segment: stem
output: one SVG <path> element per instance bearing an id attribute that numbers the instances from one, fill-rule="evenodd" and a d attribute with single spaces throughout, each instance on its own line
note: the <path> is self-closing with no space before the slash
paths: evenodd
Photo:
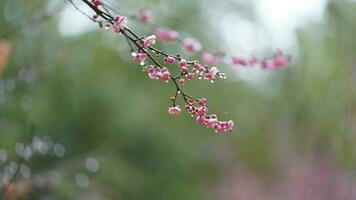
<path id="1" fill-rule="evenodd" d="M 125 37 L 128 41 L 130 46 L 130 41 L 141 51 L 147 54 L 150 60 L 158 67 L 162 69 L 163 67 L 144 47 L 139 44 L 139 41 L 140 43 L 142 37 L 139 36 L 127 27 L 123 27 L 125 28 L 121 30 L 121 32 Z M 90 1 L 86 0 L 82 0 L 85 4 L 89 6 L 96 14 L 106 20 L 111 24 L 114 24 L 114 17 L 104 11 L 101 10 L 93 5 Z M 186 103 L 190 104 L 187 98 L 191 98 L 195 100 L 199 100 L 198 99 L 184 93 L 177 82 L 178 77 L 175 77 L 171 75 L 172 82 L 173 82 L 175 86 L 177 91 L 176 94 L 181 93 L 181 94 L 183 98 Z M 160 50 L 156 49 L 152 47 L 148 47 L 148 50 L 149 49 L 156 52 L 161 55 L 174 57 L 175 59 L 179 60 L 181 59 L 179 55 L 176 56 L 168 54 Z M 189 61 L 188 64 L 194 64 L 194 61 Z M 72 0 L 67 0 L 69 1 L 73 4 Z M 127 32 L 131 34 L 132 36 L 128 35 Z M 131 51 L 133 49 L 132 46 Z"/>

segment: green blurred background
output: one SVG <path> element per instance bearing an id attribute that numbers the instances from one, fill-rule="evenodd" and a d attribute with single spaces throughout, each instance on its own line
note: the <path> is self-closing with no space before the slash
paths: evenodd
<path id="1" fill-rule="evenodd" d="M 58 7 L 61 1 L 45 1 L 1 0 L 0 5 L 0 28 L 2 48 L 11 49 L 7 64 L 0 68 L 0 148 L 7 156 L 0 152 L 0 177 L 4 176 L 7 167 L 12 160 L 19 166 L 24 163 L 31 171 L 31 177 L 17 176 L 15 184 L 27 181 L 29 192 L 21 196 L 21 185 L 14 190 L 19 199 L 232 199 L 356 199 L 355 175 L 356 113 L 356 27 L 355 2 L 344 0 L 328 1 L 321 21 L 306 23 L 295 29 L 297 45 L 287 48 L 293 55 L 292 64 L 283 70 L 257 72 L 265 78 L 263 84 L 257 86 L 238 77 L 242 70 L 223 65 L 221 69 L 228 74 L 228 78 L 212 84 L 205 81 L 197 81 L 186 86 L 186 90 L 198 97 L 207 97 L 212 112 L 219 113 L 223 119 L 234 119 L 237 128 L 230 134 L 220 135 L 196 123 L 186 114 L 171 116 L 167 114 L 168 98 L 175 92 L 172 85 L 150 80 L 137 63 L 131 62 L 128 48 L 123 38 L 109 31 L 97 28 L 73 9 L 68 3 Z M 109 3 L 125 10 L 135 12 L 142 8 L 152 8 L 157 22 L 180 31 L 186 36 L 193 36 L 199 39 L 207 50 L 224 50 L 227 41 L 221 35 L 222 30 L 216 23 L 209 23 L 209 0 L 189 1 L 150 0 L 142 1 L 117 0 Z M 31 142 L 34 135 L 48 142 L 48 138 L 65 147 L 65 156 L 58 156 L 50 142 L 48 152 L 24 162 L 19 162 L 15 149 L 16 144 Z M 253 23 L 261 23 L 256 19 L 254 3 L 246 1 L 220 1 L 227 13 L 237 15 Z M 63 29 L 75 28 L 63 22 L 63 18 L 79 17 L 87 24 L 85 31 L 70 35 L 63 34 Z M 155 27 L 130 20 L 130 26 L 143 35 L 152 33 Z M 171 53 L 181 51 L 178 44 L 157 44 Z M 45 182 L 42 186 L 38 182 L 54 174 L 60 181 Z M 267 55 L 273 52 L 272 45 L 262 51 Z M 90 170 L 90 166 L 94 165 L 95 170 Z"/>

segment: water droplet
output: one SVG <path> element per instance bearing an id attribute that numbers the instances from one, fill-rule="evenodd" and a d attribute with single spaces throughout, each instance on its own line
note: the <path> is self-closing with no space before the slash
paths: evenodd
<path id="1" fill-rule="evenodd" d="M 219 73 L 219 77 L 223 79 L 226 79 L 226 74 L 224 73 Z"/>
<path id="2" fill-rule="evenodd" d="M 137 53 L 135 52 L 131 52 L 131 56 L 134 57 L 138 56 L 137 55 Z"/>
<path id="3" fill-rule="evenodd" d="M 141 66 L 144 66 L 145 64 L 144 60 L 143 62 L 142 60 L 140 63 Z"/>

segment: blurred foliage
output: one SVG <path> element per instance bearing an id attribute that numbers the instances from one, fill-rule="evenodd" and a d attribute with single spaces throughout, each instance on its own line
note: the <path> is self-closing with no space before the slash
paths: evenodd
<path id="1" fill-rule="evenodd" d="M 355 156 L 356 128 L 356 79 L 355 34 L 356 26 L 355 3 L 343 0 L 329 2 L 323 23 L 307 25 L 298 29 L 299 54 L 293 59 L 293 65 L 284 70 L 267 72 L 269 77 L 261 92 L 251 87 L 249 83 L 238 80 L 232 75 L 225 81 L 218 81 L 212 85 L 202 81 L 194 83 L 186 89 L 200 97 L 207 97 L 213 112 L 220 112 L 223 118 L 237 120 L 237 129 L 230 135 L 216 135 L 210 130 L 198 125 L 187 115 L 171 116 L 167 115 L 168 99 L 175 90 L 171 85 L 149 80 L 138 65 L 130 61 L 125 41 L 116 35 L 99 29 L 70 37 L 62 36 L 58 28 L 59 15 L 33 22 L 24 28 L 23 22 L 35 13 L 48 11 L 47 1 L 4 0 L 0 2 L 0 33 L 9 33 L 1 39 L 12 46 L 8 62 L 0 76 L 0 149 L 12 150 L 17 142 L 24 142 L 28 133 L 26 128 L 29 123 L 35 124 L 35 135 L 49 135 L 66 146 L 66 157 L 58 160 L 45 159 L 32 163 L 32 174 L 42 173 L 64 165 L 76 165 L 88 156 L 96 156 L 100 163 L 100 172 L 90 175 L 91 186 L 86 189 L 79 189 L 72 175 L 59 186 L 48 189 L 59 198 L 82 199 L 217 199 L 212 195 L 217 184 L 230 175 L 238 164 L 273 183 L 278 182 L 280 170 L 291 162 L 305 157 L 326 160 L 339 169 L 354 169 L 356 162 Z M 203 21 L 201 5 L 209 1 L 155 1 L 128 1 L 116 2 L 132 11 L 150 5 L 164 17 L 156 16 L 158 22 L 192 34 L 213 49 L 221 48 L 213 41 L 209 41 L 212 35 L 219 35 L 218 31 Z M 152 27 L 142 27 L 133 21 L 133 27 L 144 35 L 152 31 Z M 180 51 L 179 46 L 161 45 L 165 50 Z M 235 72 L 226 66 L 224 70 L 231 74 Z M 78 170 L 74 168 L 68 174 L 75 174 Z"/>

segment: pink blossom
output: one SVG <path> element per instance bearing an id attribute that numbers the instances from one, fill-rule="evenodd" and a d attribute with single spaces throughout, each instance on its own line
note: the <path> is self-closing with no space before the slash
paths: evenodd
<path id="1" fill-rule="evenodd" d="M 203 114 L 203 116 L 198 116 L 196 119 L 197 122 L 200 123 L 205 123 L 206 122 L 206 118 Z"/>
<path id="2" fill-rule="evenodd" d="M 202 50 L 202 46 L 200 42 L 196 39 L 192 38 L 187 38 L 183 40 L 183 44 L 182 44 L 184 49 L 189 53 L 194 53 Z"/>
<path id="3" fill-rule="evenodd" d="M 158 71 L 158 75 L 159 79 L 164 80 L 162 81 L 167 81 L 171 79 L 171 75 L 169 71 L 165 68 L 163 68 L 159 73 Z"/>
<path id="4" fill-rule="evenodd" d="M 206 125 L 209 127 L 214 127 L 217 123 L 218 122 L 217 118 L 210 117 L 206 122 Z"/>
<path id="5" fill-rule="evenodd" d="M 185 105 L 184 107 L 186 111 L 189 111 L 193 108 L 189 105 Z"/>
<path id="6" fill-rule="evenodd" d="M 168 109 L 168 113 L 172 115 L 177 115 L 181 113 L 181 110 L 178 105 L 177 106 L 171 107 Z"/>
<path id="7" fill-rule="evenodd" d="M 142 10 L 140 10 L 137 15 L 137 19 L 145 23 L 154 21 L 153 20 L 153 14 L 150 10 L 144 9 Z"/>
<path id="8" fill-rule="evenodd" d="M 151 66 L 145 68 L 145 70 L 148 74 L 151 79 L 159 79 L 159 74 L 158 76 L 159 70 L 159 69 L 154 66 L 151 65 Z"/>
<path id="9" fill-rule="evenodd" d="M 189 101 L 188 102 L 192 105 L 196 104 L 195 103 L 195 99 L 191 98 L 187 100 Z"/>
<path id="10" fill-rule="evenodd" d="M 196 107 L 196 111 L 198 115 L 204 115 L 208 112 L 208 108 L 205 106 L 201 106 L 197 108 Z"/>
<path id="11" fill-rule="evenodd" d="M 205 106 L 207 102 L 206 98 L 203 98 L 199 100 L 199 105 L 204 106 Z"/>
<path id="12" fill-rule="evenodd" d="M 261 62 L 261 68 L 264 69 L 274 69 L 275 67 L 274 60 L 272 59 L 266 59 L 262 61 Z"/>
<path id="13" fill-rule="evenodd" d="M 202 58 L 204 62 L 205 63 L 209 65 L 213 65 L 214 66 L 219 64 L 221 60 L 221 56 L 220 55 L 207 52 L 203 52 L 202 57 Z"/>
<path id="14" fill-rule="evenodd" d="M 248 61 L 249 65 L 254 66 L 252 65 L 257 65 L 259 61 L 258 58 L 254 57 L 253 57 Z"/>
<path id="15" fill-rule="evenodd" d="M 154 35 L 150 35 L 152 36 L 149 36 L 145 38 L 142 39 L 142 41 L 144 48 L 146 48 L 154 44 L 155 44 L 156 40 L 156 36 Z"/>
<path id="16" fill-rule="evenodd" d="M 289 63 L 289 61 L 284 57 L 277 57 L 275 58 L 274 59 L 274 64 L 275 68 L 282 68 L 288 65 Z"/>
<path id="17" fill-rule="evenodd" d="M 199 72 L 201 67 L 201 66 L 198 62 L 194 62 L 194 68 L 195 72 Z"/>
<path id="18" fill-rule="evenodd" d="M 185 80 L 184 79 L 180 79 L 179 82 L 179 83 L 182 87 L 185 83 Z"/>
<path id="19" fill-rule="evenodd" d="M 101 4 L 101 0 L 91 0 L 91 2 L 95 7 L 99 7 Z"/>
<path id="20" fill-rule="evenodd" d="M 192 73 L 188 73 L 190 74 L 187 74 L 187 78 L 190 82 L 191 81 L 194 79 L 194 75 Z"/>
<path id="21" fill-rule="evenodd" d="M 187 61 L 185 59 L 181 59 L 178 63 L 179 66 L 182 67 L 186 67 L 187 65 Z"/>
<path id="22" fill-rule="evenodd" d="M 261 68 L 264 69 L 277 69 L 282 68 L 288 65 L 289 64 L 289 60 L 288 58 L 282 51 L 278 50 L 275 53 L 274 58 L 271 58 L 265 59 L 262 61 L 261 62 Z"/>
<path id="23" fill-rule="evenodd" d="M 239 57 L 233 57 L 232 60 L 232 65 L 248 66 L 246 65 L 248 65 L 248 61 L 246 59 Z"/>
<path id="24" fill-rule="evenodd" d="M 173 64 L 175 62 L 175 58 L 171 57 L 172 56 L 168 56 L 165 58 L 165 62 L 168 64 Z"/>
<path id="25" fill-rule="evenodd" d="M 179 35 L 179 33 L 178 32 L 165 27 L 160 27 L 155 30 L 155 34 L 156 34 L 158 39 L 164 42 L 171 42 L 177 39 Z"/>
<path id="26" fill-rule="evenodd" d="M 121 32 L 121 30 L 127 23 L 127 18 L 124 16 L 116 16 L 115 18 L 115 22 L 112 26 L 113 30 L 116 32 Z"/>
<path id="27" fill-rule="evenodd" d="M 180 68 L 183 73 L 188 73 L 189 71 L 189 69 L 185 66 L 183 66 Z"/>
<path id="28" fill-rule="evenodd" d="M 146 62 L 145 61 L 147 60 L 148 56 L 147 54 L 143 52 L 139 52 L 138 54 L 137 52 L 137 55 L 133 57 L 134 61 Z"/>
<path id="29" fill-rule="evenodd" d="M 275 53 L 274 60 L 274 64 L 275 68 L 282 68 L 288 65 L 289 63 L 289 61 L 287 57 L 285 56 L 281 50 L 277 50 Z"/>
<path id="30" fill-rule="evenodd" d="M 211 67 L 208 72 L 208 73 L 205 74 L 205 78 L 208 80 L 213 81 L 215 80 L 217 75 L 219 71 L 217 68 L 218 67 Z"/>

